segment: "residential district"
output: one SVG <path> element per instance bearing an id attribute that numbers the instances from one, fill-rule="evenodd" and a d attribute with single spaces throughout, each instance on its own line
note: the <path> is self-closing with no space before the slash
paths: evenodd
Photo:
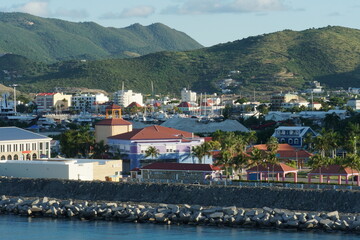
<path id="1" fill-rule="evenodd" d="M 327 91 L 317 82 L 312 82 L 312 88 L 299 92 L 273 94 L 266 100 L 258 100 L 255 92 L 249 97 L 229 93 L 226 88 L 232 81 L 223 80 L 223 94 L 199 94 L 185 88 L 181 90 L 180 99 L 151 94 L 146 96 L 123 88 L 109 96 L 102 91 L 60 91 L 37 93 L 31 99 L 17 92 L 15 84 L 13 93 L 3 93 L 0 100 L 0 177 L 51 178 L 81 180 L 163 182 L 173 182 L 197 184 L 230 184 L 234 182 L 286 182 L 306 184 L 312 183 L 327 183 L 333 186 L 359 185 L 360 158 L 357 151 L 360 133 L 359 119 L 360 99 L 357 99 L 360 89 L 351 88 L 347 90 Z"/>

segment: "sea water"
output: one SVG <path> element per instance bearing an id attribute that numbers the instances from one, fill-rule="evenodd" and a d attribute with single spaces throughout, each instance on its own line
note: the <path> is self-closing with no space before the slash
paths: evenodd
<path id="1" fill-rule="evenodd" d="M 127 223 L 100 221 L 84 221 L 60 219 L 38 218 L 31 218 L 8 215 L 0 215 L 0 240 L 25 240 L 29 239 L 40 240 L 110 240 L 114 239 L 119 240 L 134 240 L 138 239 L 155 240 L 214 240 L 216 239 L 237 240 L 241 239 L 246 240 L 335 240 L 339 239 L 343 240 L 356 239 L 360 239 L 360 235 L 341 233 L 332 233 L 300 232 L 294 231 L 288 232 L 277 230 L 251 229 L 221 227 L 174 225 L 149 224 L 147 223 Z"/>

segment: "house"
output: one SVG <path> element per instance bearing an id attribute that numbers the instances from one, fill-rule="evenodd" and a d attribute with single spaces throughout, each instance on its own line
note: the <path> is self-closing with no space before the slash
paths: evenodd
<path id="1" fill-rule="evenodd" d="M 280 110 L 283 106 L 284 103 L 294 102 L 298 102 L 299 101 L 299 97 L 298 96 L 294 94 L 287 93 L 285 94 L 281 93 L 279 94 L 273 95 L 270 100 L 271 102 L 271 109 L 275 111 Z"/>
<path id="2" fill-rule="evenodd" d="M 134 129 L 130 132 L 124 133 L 109 137 L 107 142 L 110 147 L 112 152 L 120 152 L 126 155 L 125 159 L 130 160 L 130 168 L 129 170 L 137 167 L 144 166 L 155 161 L 189 163 L 193 163 L 194 160 L 191 155 L 191 151 L 192 147 L 202 144 L 205 140 L 203 138 L 196 136 L 192 133 L 171 128 L 155 125 L 139 129 Z M 145 157 L 145 151 L 150 147 L 154 147 L 158 150 L 159 154 L 156 159 L 150 159 Z"/>
<path id="3" fill-rule="evenodd" d="M 312 136 L 316 136 L 318 134 L 309 127 L 303 126 L 281 126 L 277 128 L 276 128 L 273 135 L 272 136 L 277 138 L 279 143 L 287 143 L 292 146 L 297 147 L 301 147 L 304 145 L 304 141 L 305 137 L 309 134 Z"/>
<path id="4" fill-rule="evenodd" d="M 133 102 L 136 102 L 140 104 L 140 106 L 143 106 L 143 97 L 141 93 L 136 93 L 131 90 L 120 90 L 116 92 L 115 92 L 113 96 L 114 102 L 119 105 L 123 107 L 126 107 Z"/>
<path id="5" fill-rule="evenodd" d="M 355 109 L 355 111 L 360 109 L 360 99 L 349 99 L 346 105 L 349 107 L 351 107 L 354 111 Z"/>
<path id="6" fill-rule="evenodd" d="M 84 112 L 88 112 L 92 111 L 93 108 L 92 107 L 97 105 L 102 104 L 109 101 L 109 98 L 102 93 L 97 93 L 99 94 L 79 94 L 74 96 L 73 95 L 71 100 L 72 102 L 72 106 L 74 110 L 76 110 Z"/>
<path id="7" fill-rule="evenodd" d="M 189 114 L 194 111 L 197 111 L 198 108 L 190 103 L 188 102 L 181 102 L 177 107 L 180 111 L 184 113 Z"/>
<path id="8" fill-rule="evenodd" d="M 71 105 L 71 101 L 72 95 L 66 95 L 62 93 L 56 92 L 52 92 L 54 93 L 38 93 L 35 98 L 35 102 L 37 106 L 37 111 L 40 112 L 47 112 L 67 110 Z"/>
<path id="9" fill-rule="evenodd" d="M 220 168 L 209 164 L 201 164 L 179 163 L 171 163 L 157 162 L 148 165 L 140 169 L 141 173 L 141 178 L 145 180 L 170 180 L 190 182 L 194 182 L 206 180 L 207 176 L 211 176 L 215 172 L 220 172 Z"/>
<path id="10" fill-rule="evenodd" d="M 44 157 L 48 158 L 51 154 L 50 143 L 52 139 L 48 137 L 29 131 L 20 128 L 14 127 L 0 127 L 0 160 L 31 160 Z"/>

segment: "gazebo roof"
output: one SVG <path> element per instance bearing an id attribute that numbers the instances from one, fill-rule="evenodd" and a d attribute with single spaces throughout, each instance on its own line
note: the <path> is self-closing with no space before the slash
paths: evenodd
<path id="1" fill-rule="evenodd" d="M 263 165 L 255 166 L 247 170 L 247 172 L 266 172 L 270 171 L 273 172 L 273 165 L 274 167 L 274 172 L 277 173 L 278 173 L 297 172 L 298 170 L 287 165 L 283 163 L 278 163 L 280 164 L 274 164 L 276 165 L 271 164 L 267 164 Z"/>
<path id="2" fill-rule="evenodd" d="M 309 172 L 310 174 L 315 175 L 320 175 L 320 171 L 322 175 L 346 175 L 350 174 L 350 175 L 359 173 L 359 171 L 358 171 L 349 167 L 344 167 L 340 165 L 330 165 L 328 166 L 314 169 Z"/>
<path id="3" fill-rule="evenodd" d="M 122 108 L 118 105 L 116 104 L 112 104 L 108 106 L 104 109 L 109 110 L 118 110 Z"/>

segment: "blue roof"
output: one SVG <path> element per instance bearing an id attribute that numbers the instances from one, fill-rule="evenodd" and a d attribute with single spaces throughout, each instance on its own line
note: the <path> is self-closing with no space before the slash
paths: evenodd
<path id="1" fill-rule="evenodd" d="M 0 141 L 6 141 L 25 140 L 33 140 L 38 139 L 47 140 L 51 140 L 51 138 L 49 138 L 40 134 L 35 133 L 30 131 L 15 127 L 0 127 Z"/>

